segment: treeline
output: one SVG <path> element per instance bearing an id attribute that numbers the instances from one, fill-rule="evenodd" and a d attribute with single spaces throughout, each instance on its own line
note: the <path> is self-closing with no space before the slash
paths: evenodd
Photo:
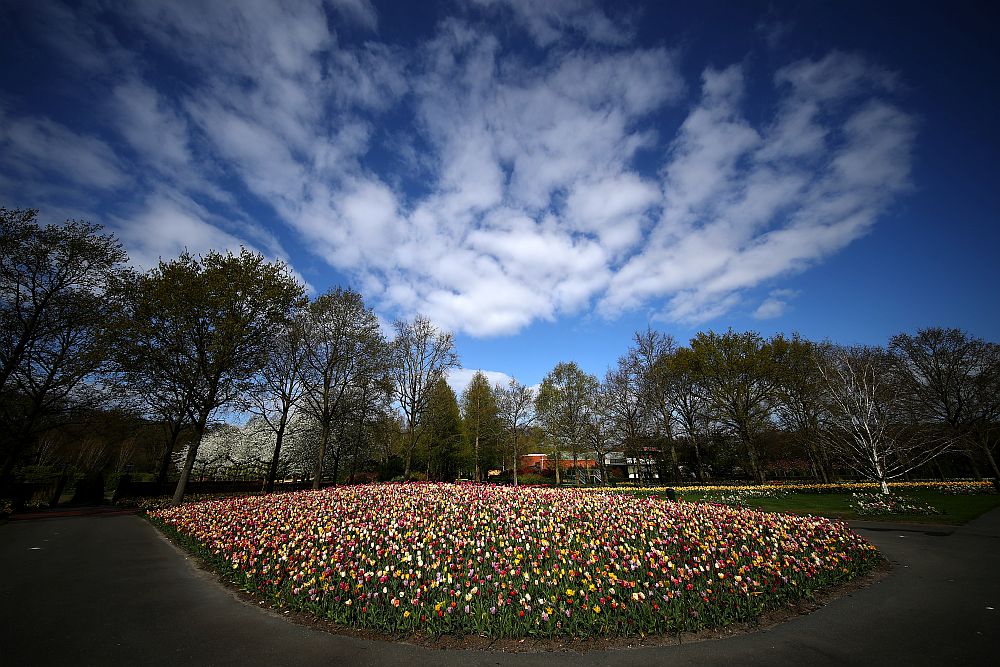
<path id="1" fill-rule="evenodd" d="M 141 274 L 130 268 L 122 245 L 98 226 L 72 220 L 61 226 L 39 226 L 36 212 L 0 209 L 0 274 L 3 376 L 0 415 L 0 477 L 9 479 L 40 467 L 143 472 L 161 481 L 177 476 L 175 501 L 179 503 L 190 479 L 257 479 L 267 490 L 288 477 L 321 483 L 400 479 L 518 481 L 519 472 L 550 476 L 555 483 L 680 482 L 726 477 L 757 480 L 804 474 L 824 482 L 848 475 L 884 482 L 923 467 L 998 476 L 995 455 L 1000 389 L 999 346 L 953 329 L 929 329 L 893 337 L 885 347 L 844 347 L 794 336 L 763 337 L 753 332 L 699 333 L 685 346 L 658 331 L 637 332 L 630 346 L 601 379 L 568 360 L 555 366 L 535 393 L 517 381 L 494 387 L 478 372 L 460 397 L 446 383 L 447 372 L 459 365 L 452 336 L 422 317 L 396 322 L 388 336 L 359 293 L 338 287 L 310 300 L 287 266 L 248 251 L 179 256 Z M 521 458 L 526 452 L 547 454 L 547 464 L 528 469 Z M 221 422 L 234 413 L 250 418 L 242 428 Z M 133 424 L 132 428 L 100 428 L 101 421 Z"/>

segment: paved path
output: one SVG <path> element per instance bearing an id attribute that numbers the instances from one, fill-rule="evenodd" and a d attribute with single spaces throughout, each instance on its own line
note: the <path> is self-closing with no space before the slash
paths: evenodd
<path id="1" fill-rule="evenodd" d="M 935 665 L 995 664 L 1000 645 L 1000 509 L 996 509 L 963 527 L 953 529 L 858 522 L 855 527 L 882 550 L 894 564 L 893 572 L 874 585 L 833 602 L 819 610 L 764 631 L 730 638 L 681 645 L 594 652 L 513 654 L 478 651 L 448 651 L 331 635 L 287 622 L 279 616 L 242 602 L 200 569 L 139 516 L 100 514 L 15 521 L 0 527 L 0 664 L 5 665 L 351 665 L 421 664 L 436 665 L 531 665 L 587 667 L 622 665 L 838 665 L 842 664 Z"/>

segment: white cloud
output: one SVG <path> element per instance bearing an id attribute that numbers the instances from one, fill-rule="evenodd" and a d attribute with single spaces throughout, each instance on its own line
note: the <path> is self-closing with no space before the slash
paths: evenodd
<path id="1" fill-rule="evenodd" d="M 788 306 L 788 301 L 799 294 L 798 290 L 782 289 L 777 290 L 772 290 L 769 294 L 754 311 L 753 316 L 757 319 L 772 319 L 782 316 L 785 312 Z"/>
<path id="2" fill-rule="evenodd" d="M 97 134 L 6 111 L 0 129 L 3 190 L 54 173 L 82 188 L 114 193 L 138 183 L 137 203 L 120 207 L 115 225 L 141 263 L 188 249 L 254 244 L 274 256 L 285 256 L 275 232 L 250 221 L 271 211 L 312 254 L 347 275 L 386 316 L 429 315 L 439 326 L 483 336 L 514 333 L 539 320 L 553 320 L 595 307 L 606 317 L 641 308 L 658 318 L 695 323 L 722 316 L 744 300 L 744 290 L 806 268 L 861 237 L 908 187 L 915 121 L 891 101 L 901 87 L 895 75 L 854 54 L 837 52 L 788 64 L 772 74 L 770 108 L 755 98 L 752 121 L 746 96 L 749 72 L 740 65 L 705 69 L 699 82 L 685 83 L 674 50 L 635 47 L 632 24 L 586 1 L 475 0 L 408 48 L 379 41 L 377 12 L 368 0 L 207 3 L 179 0 L 168 3 L 135 3 L 118 7 L 135 36 L 118 44 L 110 28 L 81 11 L 72 34 L 86 56 L 110 44 L 124 75 L 102 68 L 114 137 L 127 142 L 127 160 Z M 177 60 L 170 83 L 153 78 L 143 53 L 126 51 L 124 44 L 151 44 L 159 57 Z M 790 297 L 773 294 L 755 311 L 761 316 L 779 312 Z M 511 47 L 511 37 L 529 36 L 537 48 L 528 55 Z M 64 11 L 53 16 L 61 32 L 72 29 Z M 680 112 L 680 127 L 670 125 L 668 110 Z"/>
<path id="3" fill-rule="evenodd" d="M 109 145 L 98 137 L 78 132 L 47 118 L 16 118 L 5 114 L 0 106 L 0 163 L 6 171 L 14 171 L 37 182 L 48 182 L 54 176 L 65 179 L 79 186 L 101 190 L 112 190 L 124 186 L 130 179 L 118 157 Z"/>
<path id="4" fill-rule="evenodd" d="M 506 386 L 513 377 L 503 372 L 497 371 L 476 369 L 456 368 L 448 371 L 446 381 L 460 399 L 462 394 L 470 383 L 477 372 L 482 372 L 486 377 L 491 387 L 500 384 Z"/>

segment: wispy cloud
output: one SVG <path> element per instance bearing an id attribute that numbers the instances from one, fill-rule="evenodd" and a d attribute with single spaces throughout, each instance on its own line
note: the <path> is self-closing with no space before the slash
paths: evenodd
<path id="1" fill-rule="evenodd" d="M 766 319 L 773 319 L 782 316 L 785 312 L 789 304 L 790 300 L 799 295 L 799 291 L 788 289 L 780 289 L 776 290 L 772 290 L 769 294 L 754 311 L 753 316 L 757 319 L 761 320 Z"/>
<path id="2" fill-rule="evenodd" d="M 25 183 L 58 180 L 71 189 L 116 193 L 109 215 L 139 261 L 241 243 L 287 258 L 278 236 L 285 236 L 351 279 L 388 318 L 424 313 L 442 326 L 482 336 L 515 333 L 532 323 L 595 309 L 608 318 L 639 308 L 658 318 L 695 323 L 722 316 L 743 301 L 747 289 L 803 270 L 863 236 L 908 186 L 915 121 L 892 100 L 901 88 L 896 76 L 855 54 L 835 52 L 770 71 L 770 117 L 749 119 L 745 89 L 753 73 L 741 65 L 704 69 L 700 81 L 684 81 L 676 50 L 635 46 L 633 22 L 586 1 L 472 0 L 407 49 L 379 40 L 379 15 L 368 0 L 204 3 L 179 1 L 117 6 L 111 11 L 135 33 L 122 40 L 86 9 L 45 8 L 53 27 L 79 48 L 94 85 L 102 89 L 103 131 L 31 115 L 8 104 L 0 124 L 5 193 Z M 758 316 L 777 316 L 791 295 L 774 294 L 756 309 Z M 512 46 L 511 36 L 531 39 L 537 52 L 529 59 Z M 171 76 L 154 76 L 165 61 Z"/>

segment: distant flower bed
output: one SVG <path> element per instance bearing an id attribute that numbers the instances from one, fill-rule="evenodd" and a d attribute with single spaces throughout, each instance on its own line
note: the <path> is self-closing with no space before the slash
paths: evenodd
<path id="1" fill-rule="evenodd" d="M 873 516 L 908 514 L 930 515 L 941 514 L 939 509 L 912 499 L 894 494 L 870 493 L 853 493 L 850 506 L 860 515 L 875 515 Z"/>
<path id="2" fill-rule="evenodd" d="M 841 583 L 872 569 L 879 559 L 876 549 L 841 523 L 822 518 L 771 514 L 713 504 L 674 503 L 661 498 L 552 489 L 477 485 L 389 484 L 329 488 L 325 490 L 204 502 L 151 512 L 151 519 L 176 532 L 248 588 L 287 606 L 308 610 L 346 626 L 399 634 L 480 634 L 491 637 L 636 635 L 699 629 L 753 619 L 766 611 L 822 587 Z"/>
<path id="3" fill-rule="evenodd" d="M 666 486 L 632 486 L 624 485 L 612 487 L 586 487 L 587 491 L 604 492 L 608 491 L 625 492 L 661 492 L 668 488 L 672 488 L 681 493 L 727 493 L 731 494 L 797 492 L 808 493 L 851 493 L 860 491 L 879 490 L 879 484 L 871 482 L 844 482 L 827 484 L 787 484 L 739 485 L 698 485 L 670 487 Z M 956 481 L 942 482 L 889 482 L 890 489 L 937 490 L 945 493 L 990 494 L 995 493 L 995 489 L 991 481 Z M 760 497 L 778 497 L 773 495 Z"/>
<path id="4" fill-rule="evenodd" d="M 137 509 L 148 512 L 171 507 L 173 496 L 156 496 L 139 498 L 131 497 L 120 498 L 116 503 L 118 506 Z M 222 493 L 218 494 L 186 494 L 183 501 L 185 504 L 201 502 L 211 500 L 222 500 L 253 495 L 262 495 L 259 493 Z"/>

